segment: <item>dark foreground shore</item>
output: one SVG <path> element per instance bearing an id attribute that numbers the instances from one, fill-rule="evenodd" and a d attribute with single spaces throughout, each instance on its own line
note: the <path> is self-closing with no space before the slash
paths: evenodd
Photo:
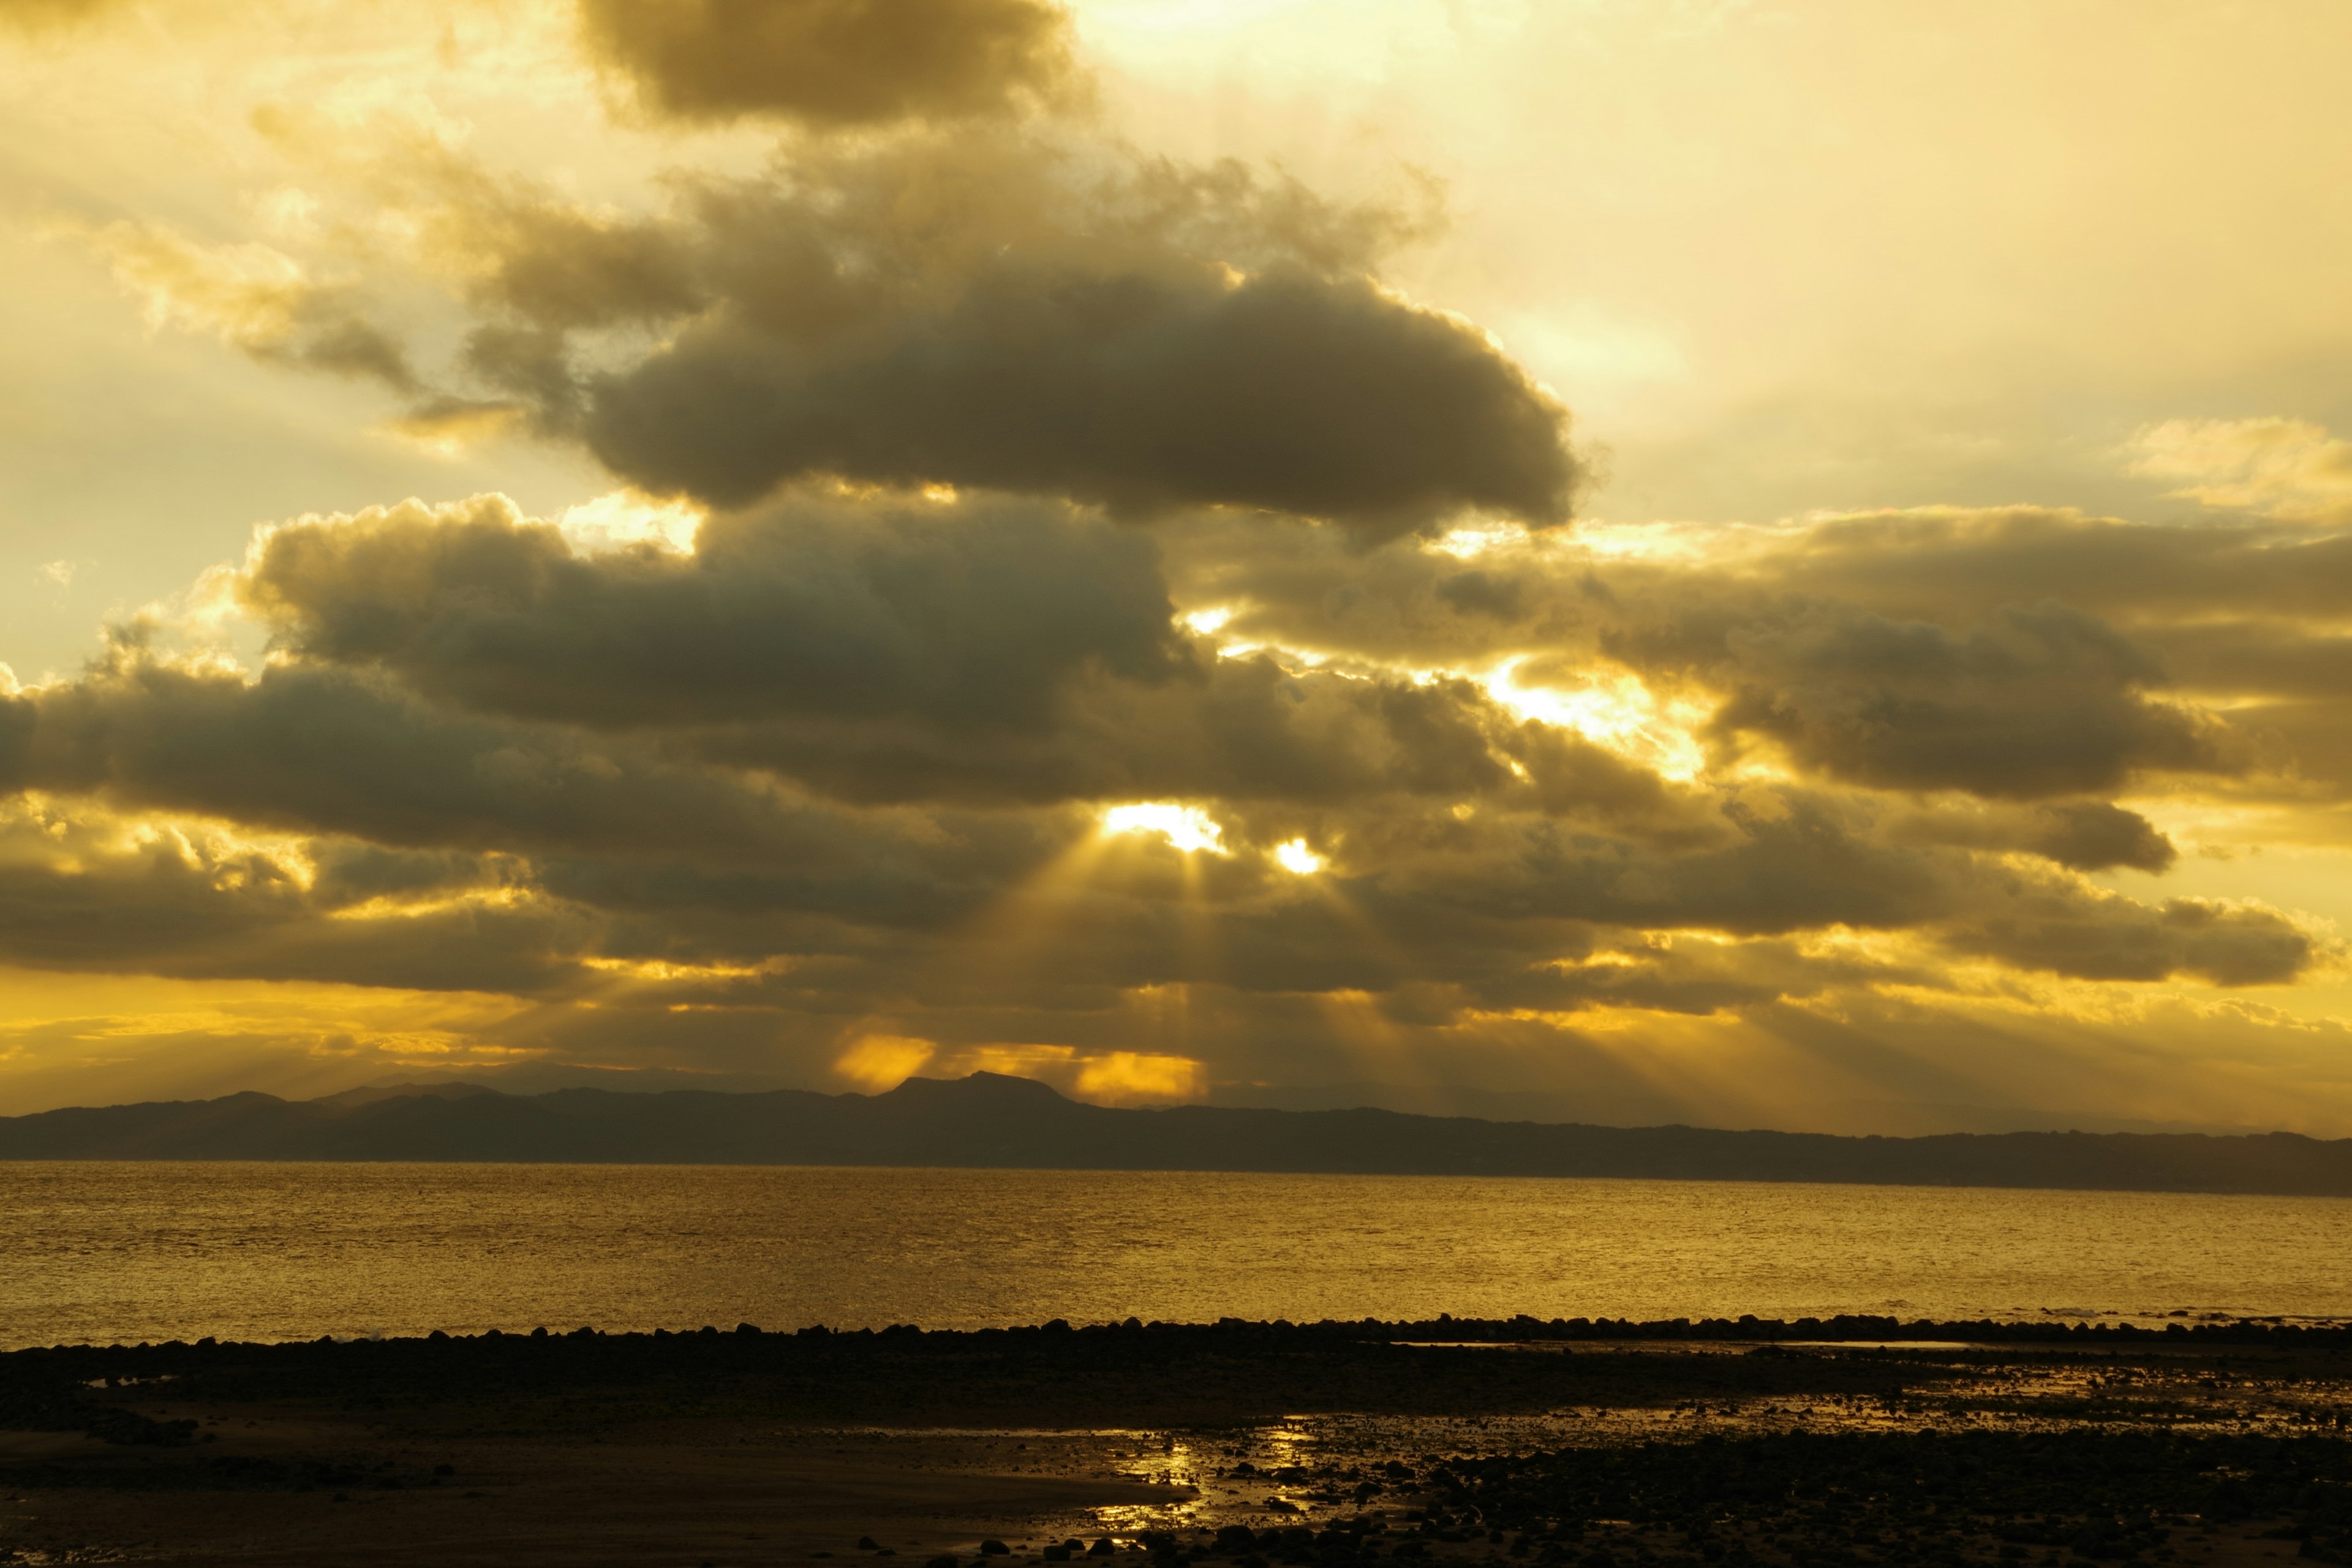
<path id="1" fill-rule="evenodd" d="M 2247 1563 L 2352 1560 L 2352 1331 L 2273 1323 L 2181 1324 L 2170 1333 L 1846 1318 L 1827 1323 L 1543 1323 L 1052 1325 L 972 1333 L 556 1333 L 342 1342 L 64 1347 L 0 1354 L 0 1563 L 754 1564 L 876 1558 L 1031 1564 L 1075 1554 L 1162 1565 L 1578 1564 Z"/>

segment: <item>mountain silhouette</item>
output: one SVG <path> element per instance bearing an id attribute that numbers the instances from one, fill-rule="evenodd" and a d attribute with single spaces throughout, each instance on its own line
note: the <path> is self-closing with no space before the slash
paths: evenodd
<path id="1" fill-rule="evenodd" d="M 1893 1138 L 1669 1127 L 1627 1128 L 1423 1116 L 1371 1109 L 1313 1111 L 1205 1107 L 1111 1109 L 1074 1101 L 1034 1080 L 981 1072 L 954 1080 L 913 1078 L 887 1093 L 561 1090 L 518 1096 L 467 1083 L 385 1086 L 299 1102 L 251 1091 L 212 1100 L 61 1110 L 0 1120 L 0 1159 L 722 1163 L 1597 1177 L 2352 1195 L 2352 1140 L 2321 1141 L 2296 1134 L 2017 1132 Z"/>

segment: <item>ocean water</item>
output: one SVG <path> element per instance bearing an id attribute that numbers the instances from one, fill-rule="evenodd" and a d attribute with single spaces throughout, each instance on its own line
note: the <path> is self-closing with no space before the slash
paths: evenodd
<path id="1" fill-rule="evenodd" d="M 967 1328 L 1050 1321 L 1364 1318 L 1822 1316 L 1853 1310 L 1941 1319 L 2189 1313 L 2352 1317 L 2352 1199 L 1559 1179 L 728 1167 L 0 1162 L 0 1345 L 320 1337 L 592 1326 L 614 1331 L 719 1325 Z"/>

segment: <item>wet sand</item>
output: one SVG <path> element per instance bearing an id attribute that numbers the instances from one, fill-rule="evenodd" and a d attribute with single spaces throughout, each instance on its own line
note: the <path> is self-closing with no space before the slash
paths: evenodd
<path id="1" fill-rule="evenodd" d="M 0 1355 L 0 1563 L 758 1564 L 934 1563 L 1042 1564 L 1071 1541 L 1135 1564 L 1361 1565 L 1724 1563 L 2332 1562 L 2352 1557 L 2352 1348 L 2340 1330 L 1988 1343 L 1939 1336 L 1705 1339 L 1681 1332 L 1515 1339 L 1508 1325 L 1448 1325 L 1455 1342 L 1430 1343 L 1428 1327 L 1112 1329 L 976 1334 L 602 1336 L 79 1349 Z"/>

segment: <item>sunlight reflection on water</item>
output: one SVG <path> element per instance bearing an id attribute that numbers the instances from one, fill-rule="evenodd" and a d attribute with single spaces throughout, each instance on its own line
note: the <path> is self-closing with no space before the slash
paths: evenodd
<path id="1" fill-rule="evenodd" d="M 1046 1321 L 1377 1318 L 1813 1316 L 1861 1310 L 1938 1319 L 2038 1317 L 2044 1310 L 2352 1314 L 2352 1199 L 1549 1179 L 657 1166 L 0 1163 L 0 1345 L 514 1330 L 758 1324 L 961 1328 Z"/>

